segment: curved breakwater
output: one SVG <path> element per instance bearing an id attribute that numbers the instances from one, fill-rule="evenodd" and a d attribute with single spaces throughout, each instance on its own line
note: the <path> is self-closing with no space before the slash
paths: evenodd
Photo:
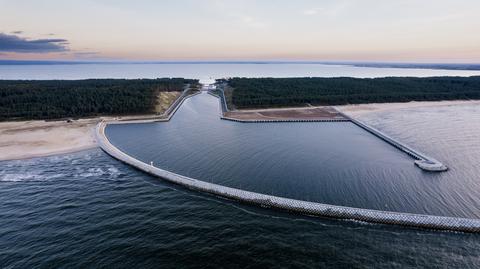
<path id="1" fill-rule="evenodd" d="M 374 223 L 391 224 L 422 228 L 447 230 L 476 233 L 480 232 L 480 220 L 476 219 L 436 216 L 395 212 L 331 205 L 263 194 L 224 186 L 199 180 L 173 173 L 143 162 L 123 152 L 114 146 L 105 135 L 106 122 L 102 122 L 97 125 L 96 132 L 97 140 L 101 148 L 107 153 L 113 157 L 136 168 L 154 176 L 162 178 L 170 182 L 181 185 L 194 190 L 208 193 L 222 197 L 239 201 L 250 204 L 290 211 L 302 214 L 341 219 L 350 219 Z"/>

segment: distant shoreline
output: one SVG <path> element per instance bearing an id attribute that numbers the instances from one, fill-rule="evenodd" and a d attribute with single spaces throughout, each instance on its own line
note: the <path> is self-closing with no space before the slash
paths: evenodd
<path id="1" fill-rule="evenodd" d="M 307 64 L 332 65 L 378 68 L 421 69 L 453 70 L 476 71 L 480 71 L 480 63 L 414 63 L 392 62 L 368 62 L 346 61 L 261 61 L 263 60 L 255 61 L 256 60 L 250 61 L 62 61 L 29 60 L 0 60 L 0 65 L 72 65 L 95 64 L 123 65 L 134 64 Z"/>

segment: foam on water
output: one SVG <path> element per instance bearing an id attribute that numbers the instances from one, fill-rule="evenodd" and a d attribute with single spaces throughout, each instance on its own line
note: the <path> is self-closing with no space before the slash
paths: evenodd
<path id="1" fill-rule="evenodd" d="M 30 173 L 22 173 L 10 174 L 2 172 L 0 174 L 0 181 L 3 182 L 17 182 L 35 180 L 40 180 L 45 179 L 45 177 L 41 175 Z"/>
<path id="2" fill-rule="evenodd" d="M 109 165 L 109 166 L 96 167 L 92 168 L 84 169 L 77 169 L 77 174 L 76 172 L 75 177 L 99 177 L 108 176 L 108 178 L 116 178 L 123 174 L 119 171 L 119 169 L 113 166 Z"/>

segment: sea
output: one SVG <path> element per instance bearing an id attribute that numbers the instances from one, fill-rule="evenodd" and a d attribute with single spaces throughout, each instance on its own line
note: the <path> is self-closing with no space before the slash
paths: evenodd
<path id="1" fill-rule="evenodd" d="M 429 230 L 305 216 L 242 204 L 189 190 L 148 175 L 110 157 L 99 149 L 33 159 L 0 162 L 0 268 L 296 268 L 480 268 L 480 236 L 476 234 Z M 303 123 L 243 124 L 218 120 L 218 100 L 210 95 L 202 94 L 187 100 L 169 123 L 109 126 L 106 133 L 115 145 L 138 158 L 162 168 L 211 182 L 264 193 L 332 204 L 405 212 L 476 218 L 480 218 L 480 108 L 476 105 L 465 105 L 413 108 L 364 115 L 361 119 L 401 141 L 434 157 L 447 165 L 450 171 L 439 174 L 425 173 L 414 166 L 410 158 L 350 123 Z M 0 79 L 52 79 L 176 77 L 197 78 L 206 83 L 218 78 L 240 76 L 252 77 L 339 76 L 369 77 L 402 76 L 480 75 L 478 71 L 354 67 L 313 64 L 176 64 L 84 65 L 0 65 Z"/>

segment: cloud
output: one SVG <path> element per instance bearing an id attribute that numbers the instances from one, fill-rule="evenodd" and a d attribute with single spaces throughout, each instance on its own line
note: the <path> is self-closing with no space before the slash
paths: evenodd
<path id="1" fill-rule="evenodd" d="M 68 40 L 64 39 L 28 39 L 20 37 L 16 35 L 11 35 L 3 33 L 0 33 L 0 52 L 5 52 L 28 53 L 39 53 L 62 52 L 69 51 L 68 46 Z"/>
<path id="2" fill-rule="evenodd" d="M 21 31 L 13 31 L 10 33 L 14 34 L 18 34 L 16 35 L 21 34 L 25 33 L 22 31 Z"/>

